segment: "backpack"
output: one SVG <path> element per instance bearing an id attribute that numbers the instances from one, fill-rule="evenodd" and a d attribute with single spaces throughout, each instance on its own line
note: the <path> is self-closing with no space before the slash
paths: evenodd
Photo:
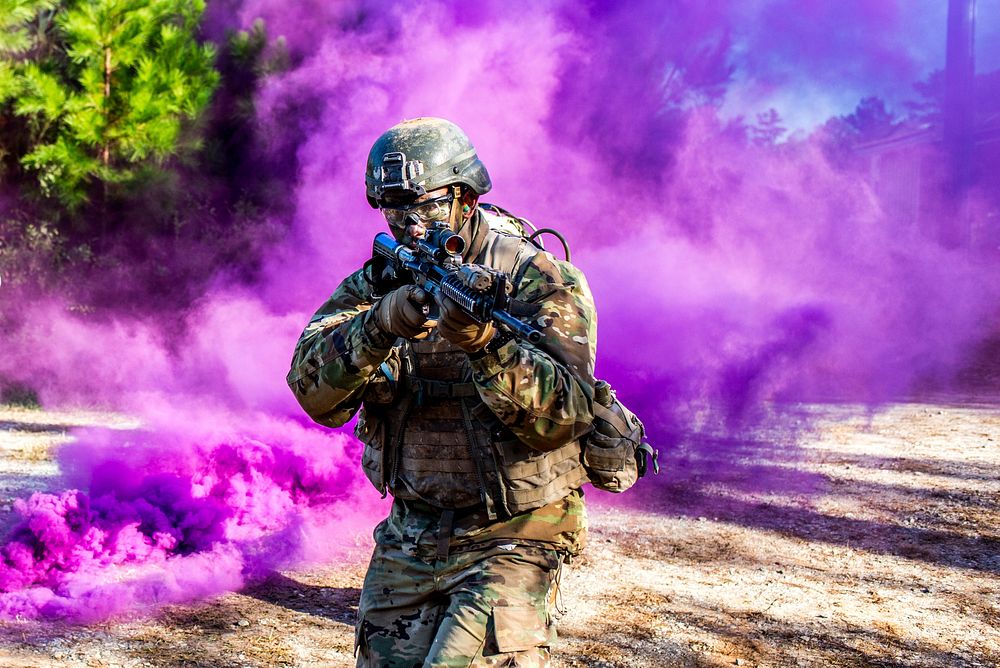
<path id="1" fill-rule="evenodd" d="M 616 393 L 605 380 L 596 380 L 593 428 L 581 441 L 581 459 L 590 481 L 597 489 L 617 493 L 627 490 L 641 477 L 645 476 L 649 469 L 647 458 L 652 461 L 653 474 L 659 474 L 658 453 L 645 439 L 645 426 L 617 397 Z M 501 207 L 481 202 L 479 207 L 490 214 L 488 220 L 492 230 L 523 237 L 543 251 L 539 237 L 546 233 L 555 236 L 562 243 L 567 261 L 571 259 L 568 243 L 559 232 L 550 228 L 537 229 L 530 221 L 516 216 Z"/>

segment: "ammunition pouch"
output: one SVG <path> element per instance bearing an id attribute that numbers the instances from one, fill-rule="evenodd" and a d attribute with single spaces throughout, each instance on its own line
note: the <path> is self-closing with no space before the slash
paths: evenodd
<path id="1" fill-rule="evenodd" d="M 645 439 L 644 425 L 629 409 L 622 404 L 606 381 L 598 380 L 595 386 L 594 427 L 582 440 L 582 461 L 591 482 L 597 489 L 617 493 L 625 491 L 648 472 L 647 456 L 651 461 L 654 473 L 659 473 L 658 454 Z"/>

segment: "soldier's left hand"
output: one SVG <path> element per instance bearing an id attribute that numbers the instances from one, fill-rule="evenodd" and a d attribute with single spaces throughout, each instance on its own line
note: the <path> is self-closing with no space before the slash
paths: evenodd
<path id="1" fill-rule="evenodd" d="M 465 313 L 456 302 L 439 294 L 435 297 L 440 310 L 440 317 L 436 326 L 442 337 L 449 341 L 468 353 L 473 353 L 482 349 L 495 336 L 496 330 L 492 323 L 479 323 Z"/>

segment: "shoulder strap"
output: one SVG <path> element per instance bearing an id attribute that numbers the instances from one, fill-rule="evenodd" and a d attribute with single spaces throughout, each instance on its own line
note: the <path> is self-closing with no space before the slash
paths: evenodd
<path id="1" fill-rule="evenodd" d="M 539 250 L 523 237 L 490 230 L 487 234 L 482 251 L 477 259 L 482 263 L 508 273 L 516 292 L 518 284 L 531 260 Z"/>
<path id="2" fill-rule="evenodd" d="M 595 401 L 593 405 L 595 416 L 610 424 L 622 436 L 627 436 L 631 434 L 632 430 L 625 418 L 617 412 Z"/>

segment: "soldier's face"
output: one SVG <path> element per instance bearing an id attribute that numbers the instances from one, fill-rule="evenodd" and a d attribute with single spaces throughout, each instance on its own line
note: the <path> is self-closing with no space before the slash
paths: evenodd
<path id="1" fill-rule="evenodd" d="M 411 200 L 403 201 L 387 195 L 381 209 L 391 231 L 397 242 L 411 245 L 426 235 L 428 227 L 434 223 L 447 222 L 451 209 L 452 201 L 447 187 L 442 187 Z"/>

